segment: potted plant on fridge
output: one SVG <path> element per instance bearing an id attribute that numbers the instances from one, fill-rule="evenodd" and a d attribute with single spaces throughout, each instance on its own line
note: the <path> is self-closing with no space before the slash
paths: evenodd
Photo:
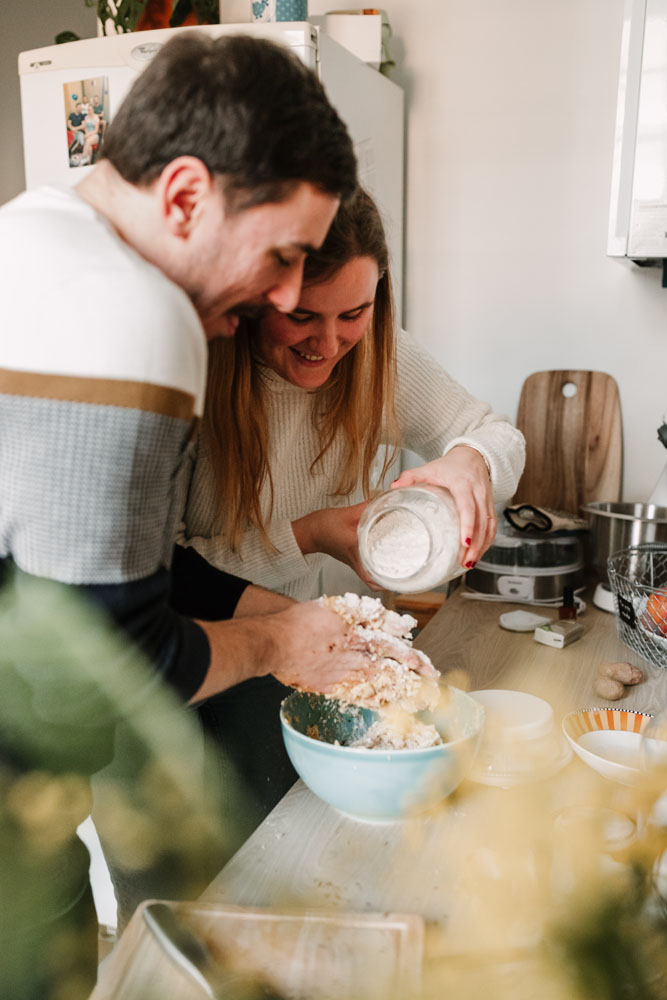
<path id="1" fill-rule="evenodd" d="M 191 25 L 219 23 L 219 0 L 84 0 L 86 6 L 96 8 L 98 20 L 104 34 L 122 33 L 143 30 Z"/>

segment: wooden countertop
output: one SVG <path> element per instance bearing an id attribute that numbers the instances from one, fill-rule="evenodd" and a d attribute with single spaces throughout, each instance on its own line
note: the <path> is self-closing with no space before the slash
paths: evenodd
<path id="1" fill-rule="evenodd" d="M 320 800 L 299 780 L 203 894 L 206 901 L 256 906 L 307 905 L 366 911 L 395 910 L 422 914 L 426 919 L 439 920 L 449 911 L 450 895 L 442 889 L 457 882 L 449 860 L 457 856 L 456 846 L 476 811 L 482 817 L 506 790 L 467 783 L 465 795 L 453 795 L 436 814 L 394 823 L 369 823 L 347 818 Z M 462 587 L 451 596 L 420 634 L 414 644 L 425 651 L 445 677 L 470 690 L 495 687 L 523 690 L 547 699 L 553 707 L 558 727 L 563 714 L 577 708 L 610 705 L 652 712 L 667 704 L 667 672 L 644 662 L 617 638 L 614 616 L 589 604 L 579 621 L 587 627 L 583 637 L 561 650 L 539 645 L 530 633 L 514 633 L 498 627 L 498 615 L 518 606 L 465 599 Z M 602 660 L 627 660 L 641 666 L 646 679 L 619 702 L 602 702 L 591 690 L 597 666 Z M 581 796 L 589 795 L 587 782 L 607 782 L 574 758 L 571 765 L 585 773 Z M 418 864 L 413 851 L 405 849 L 410 842 L 418 847 Z M 556 609 L 533 608 L 541 613 L 557 615 Z"/>
<path id="2" fill-rule="evenodd" d="M 583 802 L 622 808 L 625 789 L 605 780 L 573 756 L 557 773 L 510 791 L 467 781 L 433 813 L 397 822 L 362 822 L 340 814 L 298 781 L 213 881 L 200 900 L 205 904 L 271 909 L 286 912 L 305 910 L 344 914 L 413 914 L 427 921 L 424 971 L 436 977 L 433 995 L 442 995 L 445 979 L 463 955 L 470 968 L 478 968 L 477 953 L 513 954 L 513 950 L 534 946 L 548 920 L 535 893 L 534 847 L 537 841 L 546 856 L 558 812 Z M 465 599 L 461 589 L 451 596 L 419 635 L 414 645 L 428 653 L 447 681 L 468 688 L 511 688 L 536 694 L 552 703 L 557 726 L 566 711 L 606 704 L 652 712 L 667 704 L 667 671 L 646 664 L 617 638 L 614 616 L 592 606 L 578 619 L 587 627 L 583 637 L 561 651 L 538 644 L 530 633 L 514 633 L 498 627 L 498 615 L 518 606 Z M 593 694 L 592 681 L 601 660 L 627 660 L 641 666 L 646 678 L 620 702 L 604 703 Z M 117 960 L 92 996 L 97 1000 L 119 997 L 136 1000 L 131 988 L 118 992 L 118 983 L 134 981 L 129 972 L 135 950 L 126 939 L 132 924 L 119 943 Z M 144 958 L 144 971 L 159 967 L 164 971 L 164 959 L 154 947 Z M 531 996 L 541 995 L 539 976 Z M 555 608 L 543 612 L 556 618 Z M 518 905 L 507 899 L 515 893 Z"/>
<path id="3" fill-rule="evenodd" d="M 525 691 L 543 697 L 551 703 L 557 715 L 580 708 L 608 706 L 638 710 L 652 713 L 667 705 L 667 670 L 650 665 L 618 638 L 615 626 L 615 616 L 596 607 L 588 597 L 586 611 L 577 619 L 585 628 L 584 636 L 562 649 L 551 648 L 535 642 L 532 632 L 514 633 L 498 626 L 499 615 L 520 608 L 557 619 L 556 608 L 521 606 L 510 603 L 477 601 L 463 596 L 465 588 L 461 586 L 444 604 L 416 639 L 415 646 L 425 651 L 445 677 L 454 670 L 462 676 L 449 678 L 470 690 L 485 688 L 507 688 Z M 626 661 L 641 667 L 645 681 L 634 687 L 628 687 L 626 697 L 616 702 L 602 701 L 593 691 L 592 684 L 598 664 L 604 661 Z"/>

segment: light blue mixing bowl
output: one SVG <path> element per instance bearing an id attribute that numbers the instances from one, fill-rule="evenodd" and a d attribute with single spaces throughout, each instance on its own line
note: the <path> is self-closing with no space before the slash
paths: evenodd
<path id="1" fill-rule="evenodd" d="M 320 695 L 294 692 L 282 702 L 281 721 L 283 737 L 290 760 L 305 784 L 319 797 L 342 812 L 357 819 L 374 820 L 396 820 L 425 811 L 439 803 L 459 785 L 472 765 L 479 743 L 484 721 L 484 708 L 462 690 L 447 688 L 441 706 L 433 713 L 419 713 L 420 720 L 434 723 L 445 742 L 440 746 L 418 749 L 385 751 L 376 749 L 356 748 L 346 745 L 361 737 L 377 718 L 377 712 L 348 706 Z"/>

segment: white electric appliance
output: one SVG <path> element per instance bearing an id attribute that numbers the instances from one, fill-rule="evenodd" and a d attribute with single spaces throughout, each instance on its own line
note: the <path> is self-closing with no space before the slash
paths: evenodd
<path id="1" fill-rule="evenodd" d="M 614 152 L 608 243 L 608 255 L 642 262 L 657 262 L 667 258 L 667 0 L 625 0 Z"/>
<path id="2" fill-rule="evenodd" d="M 213 35 L 247 33 L 285 45 L 319 76 L 331 101 L 349 129 L 357 156 L 360 180 L 378 202 L 385 224 L 391 252 L 397 315 L 401 316 L 401 291 L 403 227 L 404 104 L 402 90 L 309 22 L 210 25 L 204 27 L 157 30 L 99 37 L 24 52 L 19 55 L 19 67 L 26 178 L 26 187 L 52 183 L 76 184 L 91 168 L 72 152 L 67 130 L 68 116 L 82 100 L 93 102 L 96 97 L 104 104 L 104 118 L 110 123 L 127 90 L 164 43 L 176 33 L 195 30 Z"/>

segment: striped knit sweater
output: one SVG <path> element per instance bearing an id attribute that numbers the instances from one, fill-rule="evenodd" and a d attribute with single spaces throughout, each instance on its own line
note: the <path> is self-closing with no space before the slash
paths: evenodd
<path id="1" fill-rule="evenodd" d="M 206 379 L 206 341 L 197 315 L 186 294 L 118 237 L 113 228 L 70 188 L 43 188 L 24 194 L 0 209 L 0 302 L 0 390 L 0 560 L 27 575 L 61 583 L 99 605 L 146 654 L 153 667 L 187 697 L 197 689 L 208 667 L 210 647 L 201 627 L 174 613 L 169 605 L 171 561 L 176 530 L 182 514 L 193 425 L 201 414 Z"/>

